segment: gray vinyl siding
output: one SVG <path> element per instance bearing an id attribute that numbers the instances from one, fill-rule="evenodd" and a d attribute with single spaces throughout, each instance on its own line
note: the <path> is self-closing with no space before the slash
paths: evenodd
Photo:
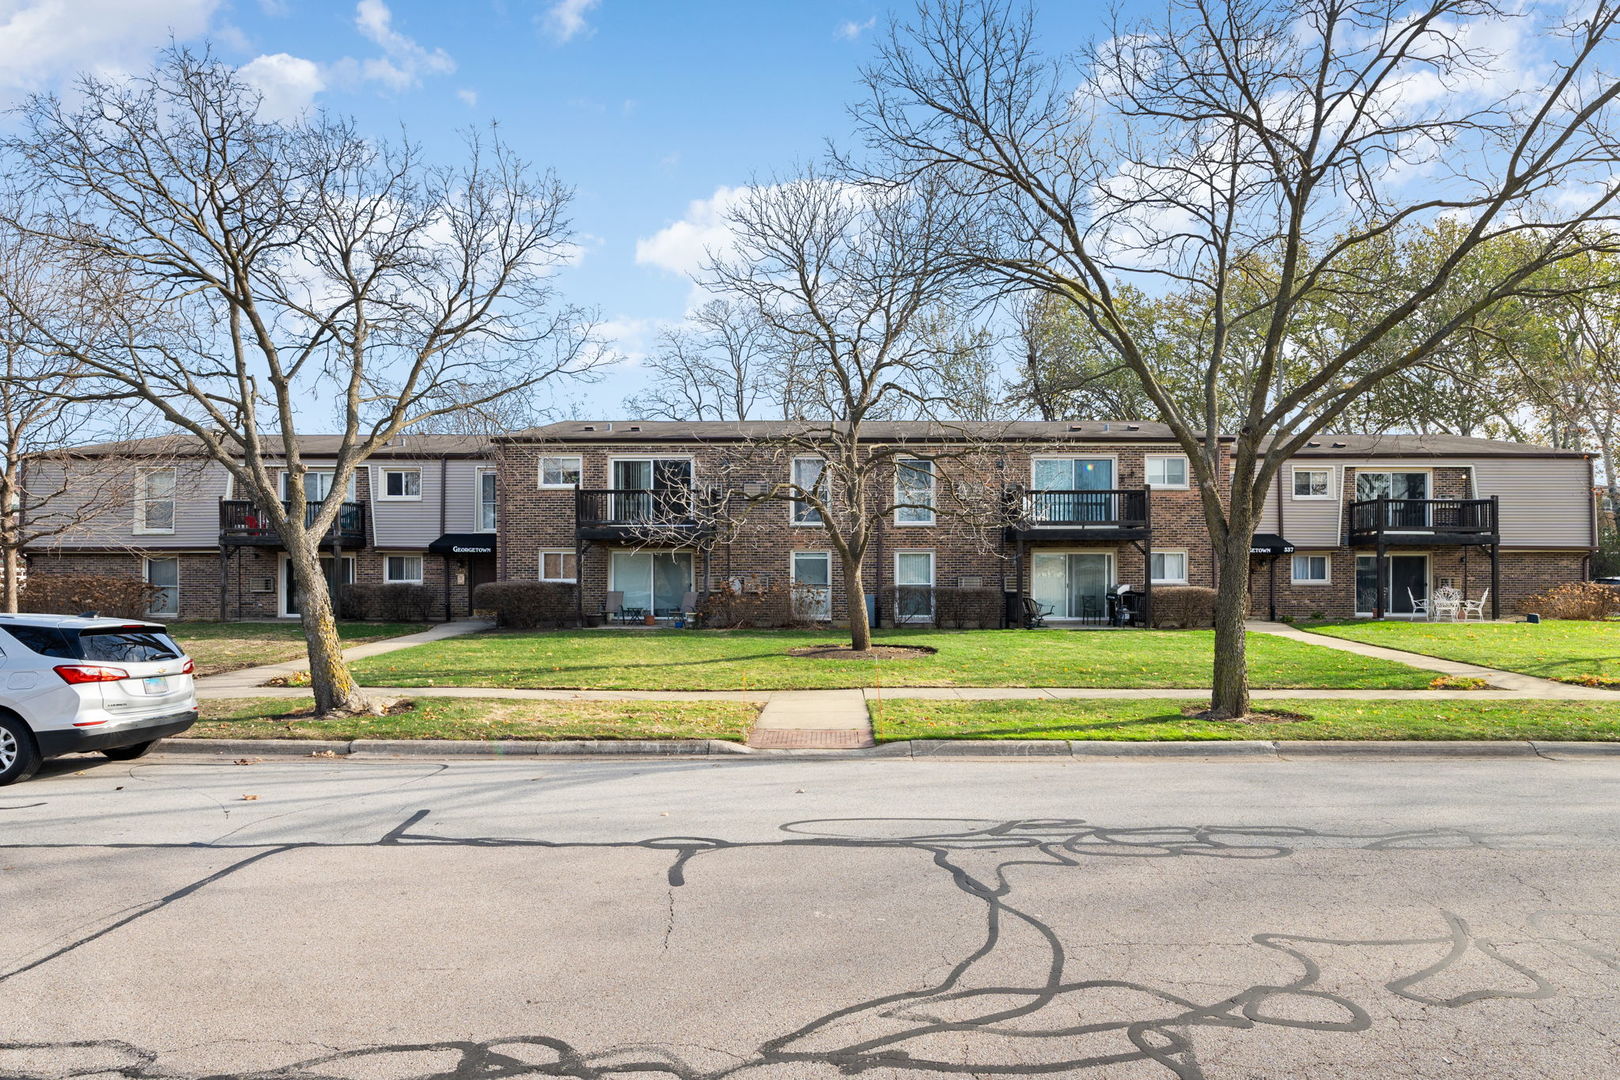
<path id="1" fill-rule="evenodd" d="M 1589 462 L 1579 458 L 1517 460 L 1505 459 L 1481 459 L 1474 463 L 1477 497 L 1499 496 L 1503 548 L 1588 548 L 1591 544 L 1591 511 L 1592 495 Z"/>
<path id="2" fill-rule="evenodd" d="M 172 533 L 136 533 L 133 475 L 141 466 L 133 464 L 86 463 L 77 467 L 93 472 L 76 488 L 84 493 L 76 500 L 71 495 L 76 485 L 67 484 L 68 496 L 36 512 L 32 517 L 44 525 L 54 519 L 65 521 L 88 512 L 90 519 L 64 533 L 41 540 L 31 548 L 44 551 L 110 547 L 147 550 L 211 549 L 217 547 L 219 532 L 219 501 L 226 494 L 228 474 L 216 463 L 192 461 L 177 463 L 174 526 Z M 31 471 L 30 488 L 53 488 L 61 472 L 35 465 Z M 97 502 L 106 502 L 106 510 L 93 510 Z"/>
<path id="3" fill-rule="evenodd" d="M 493 461 L 469 460 L 452 460 L 447 463 L 448 481 L 446 496 L 446 532 L 470 532 L 479 531 L 478 511 L 478 474 L 481 469 L 493 468 Z"/>
<path id="4" fill-rule="evenodd" d="M 372 497 L 370 506 L 374 545 L 382 549 L 420 550 L 424 548 L 445 531 L 440 528 L 440 493 L 442 489 L 439 460 L 393 460 L 369 465 Z M 396 469 L 420 469 L 420 500 L 390 500 L 380 497 L 385 488 L 384 472 Z"/>
<path id="5" fill-rule="evenodd" d="M 1503 548 L 1586 548 L 1591 544 L 1589 464 L 1582 458 L 1483 457 L 1474 459 L 1301 459 L 1285 464 L 1278 478 L 1283 490 L 1281 523 L 1278 518 L 1278 501 L 1275 491 L 1268 494 L 1257 531 L 1280 533 L 1300 549 L 1338 546 L 1343 538 L 1344 509 L 1354 496 L 1343 489 L 1346 469 L 1380 469 L 1405 466 L 1433 470 L 1455 468 L 1472 470 L 1474 498 L 1499 497 Z M 1330 469 L 1333 500 L 1306 500 L 1293 498 L 1293 467 Z"/>

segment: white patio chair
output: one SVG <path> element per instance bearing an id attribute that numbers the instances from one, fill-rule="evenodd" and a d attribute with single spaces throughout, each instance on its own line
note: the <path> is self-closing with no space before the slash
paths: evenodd
<path id="1" fill-rule="evenodd" d="M 1428 598 L 1419 599 L 1415 597 L 1409 587 L 1407 590 L 1413 613 L 1417 615 L 1421 615 L 1425 620 L 1431 618 Z"/>
<path id="2" fill-rule="evenodd" d="M 1490 589 L 1486 589 L 1478 601 L 1462 600 L 1462 617 L 1465 622 L 1470 618 L 1476 618 L 1481 621 L 1485 621 L 1485 608 L 1490 595 Z"/>
<path id="3" fill-rule="evenodd" d="M 1436 590 L 1428 607 L 1434 620 L 1444 620 L 1457 621 L 1463 612 L 1463 600 L 1460 592 L 1452 587 L 1442 587 Z"/>

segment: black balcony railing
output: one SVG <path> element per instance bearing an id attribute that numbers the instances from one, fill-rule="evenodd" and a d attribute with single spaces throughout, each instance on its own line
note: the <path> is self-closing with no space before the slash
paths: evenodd
<path id="1" fill-rule="evenodd" d="M 1497 505 L 1495 499 L 1466 499 L 1432 500 L 1382 498 L 1352 502 L 1349 507 L 1349 529 L 1352 539 L 1371 539 L 1392 534 L 1445 536 L 1450 537 L 1494 537 L 1498 532 Z"/>
<path id="2" fill-rule="evenodd" d="M 576 491 L 576 529 L 621 529 L 629 531 L 665 528 L 695 530 L 710 522 L 717 508 L 717 496 L 708 491 L 683 488 L 662 489 L 580 489 Z"/>
<path id="3" fill-rule="evenodd" d="M 1039 529 L 1045 527 L 1095 527 L 1101 529 L 1135 530 L 1147 529 L 1149 521 L 1147 489 L 1114 489 L 1110 490 L 1044 490 L 1013 493 L 1015 519 L 1019 528 Z"/>
<path id="4" fill-rule="evenodd" d="M 267 515 L 251 500 L 220 500 L 220 531 L 222 543 L 279 544 L 280 539 Z M 335 540 L 348 546 L 364 546 L 366 539 L 365 504 L 358 502 L 343 502 L 334 523 L 323 536 L 322 543 L 329 544 Z M 312 524 L 319 513 L 323 502 L 306 503 L 305 524 Z M 290 510 L 290 503 L 283 502 L 283 510 Z"/>

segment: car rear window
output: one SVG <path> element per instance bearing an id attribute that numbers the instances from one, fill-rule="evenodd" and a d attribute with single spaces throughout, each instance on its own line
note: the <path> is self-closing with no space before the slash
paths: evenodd
<path id="1" fill-rule="evenodd" d="M 177 659 L 183 651 L 165 632 L 156 628 L 134 627 L 112 627 L 79 631 L 54 627 L 18 625 L 5 625 L 4 631 L 25 647 L 44 656 L 89 661 L 154 662 Z"/>
<path id="2" fill-rule="evenodd" d="M 165 633 L 158 629 L 134 628 L 85 629 L 78 634 L 81 659 L 96 661 L 151 662 L 176 659 L 182 654 L 179 646 Z"/>

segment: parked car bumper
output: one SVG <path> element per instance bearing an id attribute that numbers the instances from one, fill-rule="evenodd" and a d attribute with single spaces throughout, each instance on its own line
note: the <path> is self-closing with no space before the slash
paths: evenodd
<path id="1" fill-rule="evenodd" d="M 42 756 L 49 757 L 72 753 L 94 751 L 128 746 L 178 734 L 188 730 L 198 720 L 198 710 L 191 708 L 185 710 L 114 725 L 110 724 L 90 727 L 35 731 L 35 738 Z"/>

